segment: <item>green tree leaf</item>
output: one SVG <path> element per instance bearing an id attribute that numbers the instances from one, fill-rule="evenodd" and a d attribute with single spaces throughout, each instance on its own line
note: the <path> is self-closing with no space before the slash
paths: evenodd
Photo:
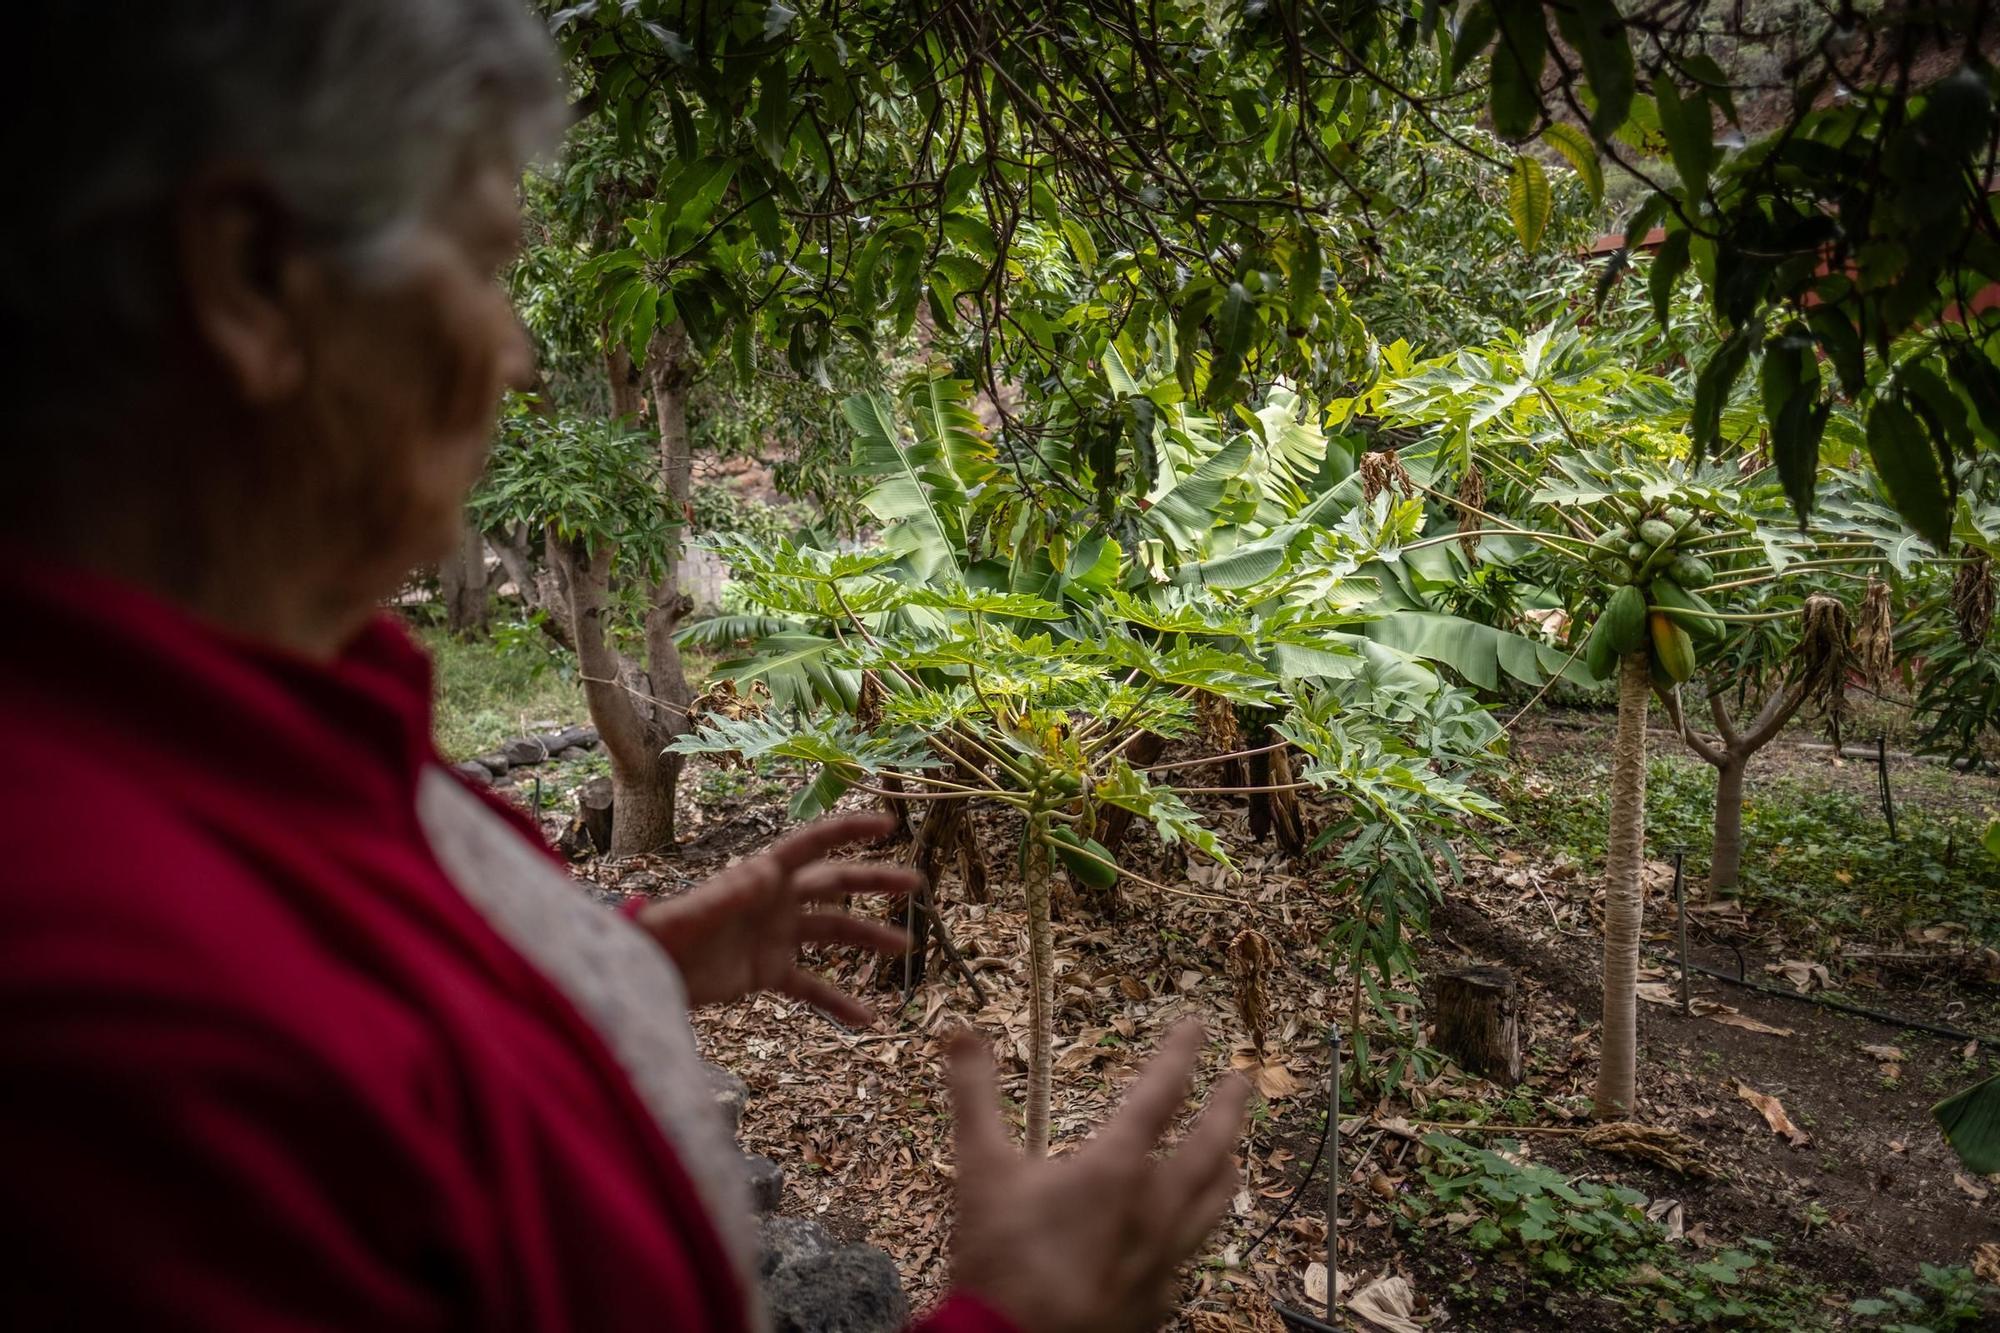
<path id="1" fill-rule="evenodd" d="M 1542 138 L 1564 157 L 1585 183 L 1593 207 L 1602 201 L 1604 182 L 1602 167 L 1596 148 L 1585 133 L 1574 126 L 1564 122 L 1553 122 L 1544 129 Z"/>
<path id="2" fill-rule="evenodd" d="M 1532 133 L 1543 112 L 1539 85 L 1547 53 L 1547 34 L 1540 0 L 1494 0 L 1494 9 L 1499 22 L 1499 40 L 1494 44 L 1490 66 L 1491 87 L 1491 113 L 1496 132 L 1506 139 L 1520 140 Z"/>
<path id="3" fill-rule="evenodd" d="M 1525 249 L 1532 252 L 1538 248 L 1548 225 L 1552 211 L 1552 194 L 1545 174 L 1539 162 L 1524 153 L 1515 157 L 1508 189 L 1509 212 L 1519 239 Z"/>
<path id="4" fill-rule="evenodd" d="M 2000 1075 L 1987 1079 L 1937 1104 L 1932 1112 L 1947 1140 L 1966 1166 L 1979 1175 L 2000 1171 Z"/>
<path id="5" fill-rule="evenodd" d="M 1491 42 L 1498 28 L 1498 19 L 1489 0 L 1477 0 L 1466 11 L 1454 34 L 1447 76 L 1447 84 L 1455 84 L 1463 71 Z"/>
<path id="6" fill-rule="evenodd" d="M 1711 104 L 1706 94 L 1698 90 L 1683 94 L 1671 77 L 1664 74 L 1654 80 L 1654 97 L 1674 165 L 1683 187 L 1682 198 L 1690 208 L 1707 192 L 1710 171 L 1715 156 Z"/>
<path id="7" fill-rule="evenodd" d="M 1629 119 L 1635 90 L 1634 64 L 1625 23 L 1613 0 L 1571 0 L 1554 8 L 1561 37 L 1579 54 L 1591 94 L 1597 103 L 1591 117 L 1591 131 L 1600 141 L 1607 140 Z"/>
<path id="8" fill-rule="evenodd" d="M 1898 513 L 1939 552 L 1949 549 L 1950 525 L 1946 489 L 1938 471 L 1936 456 L 1917 416 L 1895 398 L 1879 398 L 1868 412 L 1866 439 L 1870 458 Z"/>

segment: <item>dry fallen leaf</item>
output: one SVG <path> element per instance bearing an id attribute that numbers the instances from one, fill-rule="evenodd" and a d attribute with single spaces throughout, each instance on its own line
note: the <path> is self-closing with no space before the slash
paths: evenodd
<path id="1" fill-rule="evenodd" d="M 1787 960 L 1766 965 L 1765 972 L 1782 976 L 1797 989 L 1803 991 L 1830 986 L 1830 975 L 1824 965 L 1798 960 Z"/>
<path id="2" fill-rule="evenodd" d="M 1805 1147 L 1811 1143 L 1810 1135 L 1793 1122 L 1777 1097 L 1757 1091 L 1739 1080 L 1736 1085 L 1736 1092 L 1739 1097 L 1759 1111 L 1772 1131 L 1784 1137 L 1795 1147 Z"/>
<path id="3" fill-rule="evenodd" d="M 1975 1276 L 1988 1283 L 2000 1285 L 2000 1243 L 1987 1242 L 1977 1245 L 1973 1250 L 1971 1266 Z"/>
<path id="4" fill-rule="evenodd" d="M 1956 1186 L 1975 1201 L 1983 1201 L 1989 1197 L 1990 1190 L 1962 1173 L 1955 1173 L 1953 1179 Z"/>
<path id="5" fill-rule="evenodd" d="M 1858 1048 L 1865 1054 L 1878 1061 L 1888 1063 L 1898 1063 L 1906 1059 L 1904 1054 L 1898 1047 L 1887 1045 L 1863 1045 Z"/>
<path id="6" fill-rule="evenodd" d="M 1233 1053 L 1230 1062 L 1232 1068 L 1248 1078 L 1257 1092 L 1267 1100 L 1278 1100 L 1295 1095 L 1301 1086 L 1281 1059 L 1263 1057 L 1245 1047 Z"/>
<path id="7" fill-rule="evenodd" d="M 1796 1036 L 1795 1030 L 1770 1025 L 1740 1013 L 1708 1014 L 1709 1021 L 1753 1032 L 1784 1037 Z"/>
<path id="8" fill-rule="evenodd" d="M 1406 1279 L 1394 1275 L 1381 1278 L 1356 1293 L 1346 1304 L 1350 1312 L 1374 1324 L 1387 1333 L 1423 1333 L 1422 1325 L 1414 1319 L 1415 1292 Z"/>
<path id="9" fill-rule="evenodd" d="M 1671 1242 L 1683 1239 L 1685 1232 L 1683 1207 L 1678 1201 L 1670 1199 L 1658 1199 L 1646 1208 L 1646 1217 L 1660 1226 L 1665 1240 Z"/>

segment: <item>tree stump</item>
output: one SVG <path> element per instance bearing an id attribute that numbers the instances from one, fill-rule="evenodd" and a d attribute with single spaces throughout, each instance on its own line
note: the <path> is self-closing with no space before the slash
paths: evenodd
<path id="1" fill-rule="evenodd" d="M 1480 966 L 1436 976 L 1434 1045 L 1464 1068 L 1508 1086 L 1519 1082 L 1523 1074 L 1519 1027 L 1520 994 L 1513 976 L 1503 967 Z"/>
<path id="2" fill-rule="evenodd" d="M 579 822 L 600 855 L 608 854 L 612 845 L 613 809 L 613 783 L 609 778 L 597 777 L 588 781 L 578 790 L 576 798 Z"/>

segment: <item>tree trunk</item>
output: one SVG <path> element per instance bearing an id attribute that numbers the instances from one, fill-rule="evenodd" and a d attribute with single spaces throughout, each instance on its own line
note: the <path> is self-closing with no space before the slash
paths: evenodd
<path id="1" fill-rule="evenodd" d="M 1646 720 L 1651 687 L 1648 654 L 1643 650 L 1624 655 L 1620 664 L 1616 738 L 1614 743 L 1608 865 L 1606 889 L 1600 1066 L 1595 1095 L 1595 1113 L 1600 1119 L 1624 1119 L 1634 1108 L 1636 1080 L 1637 979 L 1643 905 L 1641 876 L 1645 823 L 1646 753 Z"/>
<path id="2" fill-rule="evenodd" d="M 613 844 L 613 834 L 615 819 L 615 790 L 610 778 L 591 778 L 578 791 L 576 798 L 579 824 L 598 855 L 608 854 Z"/>
<path id="3" fill-rule="evenodd" d="M 923 875 L 923 885 L 898 906 L 912 942 L 899 979 L 887 968 L 880 979 L 885 990 L 900 985 L 905 992 L 911 992 L 925 980 L 933 936 L 943 934 L 936 920 L 923 909 L 937 906 L 936 884 L 958 837 L 958 830 L 966 814 L 965 802 L 956 800 L 936 800 L 924 802 L 925 807 L 903 856 L 904 864 Z"/>
<path id="4" fill-rule="evenodd" d="M 442 561 L 439 568 L 440 595 L 444 606 L 447 631 L 459 638 L 484 637 L 490 630 L 489 601 L 490 586 L 486 564 L 486 544 L 482 532 L 468 515 L 461 519 L 460 546 Z"/>
<path id="5" fill-rule="evenodd" d="M 1734 894 L 1739 881 L 1742 843 L 1741 831 L 1745 775 L 1749 755 L 1731 752 L 1718 768 L 1709 885 L 1711 896 L 1725 896 Z"/>
<path id="6" fill-rule="evenodd" d="M 513 582 L 523 606 L 531 613 L 539 613 L 539 625 L 548 638 L 564 651 L 574 652 L 573 613 L 558 562 L 547 554 L 554 535 L 545 532 L 541 538 L 544 549 L 543 563 L 538 567 L 531 556 L 536 534 L 524 525 L 517 525 L 512 530 L 487 533 L 487 541 L 499 560 L 506 579 Z"/>
<path id="7" fill-rule="evenodd" d="M 686 403 L 694 378 L 690 350 L 684 330 L 677 323 L 654 337 L 647 360 L 659 433 L 659 461 L 664 502 L 672 520 L 685 520 L 691 516 L 691 458 Z M 674 633 L 692 607 L 680 584 L 680 547 L 677 539 L 669 550 L 645 620 L 646 664 L 651 724 L 662 746 L 690 729 L 688 707 L 693 698 Z M 671 828 L 676 788 L 684 760 L 679 754 L 659 755 L 656 771 Z"/>
<path id="8" fill-rule="evenodd" d="M 1053 946 L 1050 909 L 1051 865 L 1048 843 L 1049 821 L 1047 814 L 1031 815 L 1024 834 L 1027 840 L 1027 861 L 1024 885 L 1027 909 L 1031 981 L 1030 1008 L 1031 1027 L 1024 1148 L 1029 1157 L 1046 1157 L 1050 1133 L 1050 1109 L 1054 1003 Z"/>
<path id="9" fill-rule="evenodd" d="M 1522 1077 L 1518 988 L 1510 972 L 1501 967 L 1474 967 L 1437 976 L 1434 1045 L 1467 1070 L 1508 1086 L 1516 1085 Z"/>
<path id="10" fill-rule="evenodd" d="M 672 848 L 675 834 L 673 780 L 678 774 L 680 756 L 662 756 L 666 739 L 652 723 L 649 708 L 636 696 L 624 664 L 611 643 L 605 620 L 611 609 L 610 551 L 590 551 L 580 543 L 551 542 L 550 551 L 564 576 L 573 610 L 573 632 L 586 701 L 611 765 L 613 815 L 609 855 L 617 857 Z M 677 761 L 666 771 L 667 758 Z"/>

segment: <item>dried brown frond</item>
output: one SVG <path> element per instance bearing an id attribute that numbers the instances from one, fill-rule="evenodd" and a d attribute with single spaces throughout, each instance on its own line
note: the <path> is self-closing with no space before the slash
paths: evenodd
<path id="1" fill-rule="evenodd" d="M 873 670 L 864 670 L 859 688 L 855 714 L 856 721 L 864 729 L 872 730 L 881 725 L 886 691 L 877 672 Z"/>
<path id="2" fill-rule="evenodd" d="M 1479 542 L 1478 533 L 1484 522 L 1480 512 L 1485 509 L 1487 496 L 1484 476 L 1477 464 L 1470 465 L 1461 478 L 1455 494 L 1459 510 L 1458 524 L 1459 542 L 1468 561 L 1476 561 Z"/>
<path id="3" fill-rule="evenodd" d="M 1845 681 L 1849 663 L 1849 619 L 1847 609 L 1840 600 L 1829 595 L 1816 593 L 1808 596 L 1804 606 L 1800 638 L 1791 661 L 1793 679 L 1804 685 L 1809 698 L 1823 712 L 1838 718 L 1845 709 Z"/>
<path id="4" fill-rule="evenodd" d="M 1270 1017 L 1268 978 L 1276 963 L 1276 952 L 1266 937 L 1254 929 L 1245 929 L 1234 938 L 1228 949 L 1226 971 L 1232 983 L 1237 1013 L 1260 1056 L 1265 1046 L 1265 1033 Z"/>
<path id="5" fill-rule="evenodd" d="M 1594 1126 L 1583 1135 L 1582 1142 L 1593 1149 L 1632 1157 L 1659 1165 L 1684 1175 L 1707 1178 L 1715 1175 L 1713 1168 L 1703 1159 L 1699 1144 L 1675 1128 L 1628 1121 L 1615 1121 Z"/>
<path id="6" fill-rule="evenodd" d="M 1393 486 L 1407 499 L 1415 494 L 1415 486 L 1394 450 L 1370 451 L 1362 455 L 1358 469 L 1361 475 L 1363 500 L 1370 503 L 1379 495 Z"/>
<path id="7" fill-rule="evenodd" d="M 1195 713 L 1200 735 L 1200 744 L 1206 752 L 1216 755 L 1229 754 L 1243 749 L 1242 734 L 1234 704 L 1229 700 L 1212 692 L 1198 691 L 1195 696 Z"/>
<path id="8" fill-rule="evenodd" d="M 1954 580 L 1952 595 L 1952 610 L 1961 641 L 1968 647 L 1978 647 L 1991 631 L 1995 615 L 1996 595 L 1993 560 L 1982 552 L 1977 554 L 1959 568 Z"/>
<path id="9" fill-rule="evenodd" d="M 1871 576 L 1860 610 L 1854 633 L 1852 654 L 1870 686 L 1879 690 L 1893 673 L 1893 641 L 1894 623 L 1887 584 Z"/>

